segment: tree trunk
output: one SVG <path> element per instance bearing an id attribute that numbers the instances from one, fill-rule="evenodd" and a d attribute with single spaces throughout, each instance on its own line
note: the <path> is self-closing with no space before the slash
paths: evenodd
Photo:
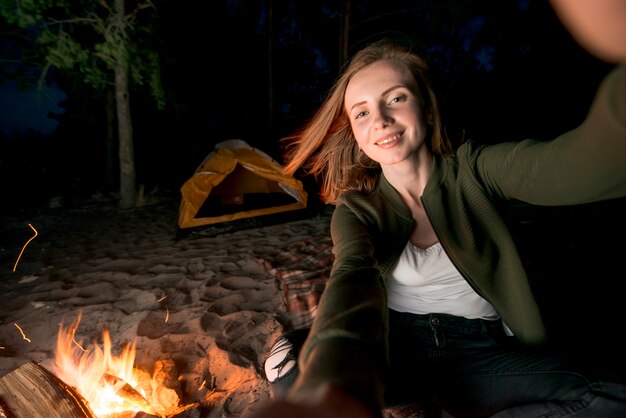
<path id="1" fill-rule="evenodd" d="M 127 65 L 117 65 L 115 69 L 115 78 L 116 100 L 118 123 L 119 151 L 120 173 L 120 205 L 124 208 L 129 208 L 135 206 L 137 198 L 135 166 L 134 165 L 134 152 L 133 147 L 132 124 L 130 114 L 130 110 L 128 84 L 128 69 Z"/>
<path id="2" fill-rule="evenodd" d="M 273 0 L 268 0 L 268 11 L 267 40 L 268 44 L 267 49 L 267 59 L 268 81 L 268 138 L 272 138 L 274 131 L 274 98 L 273 65 Z"/>
<path id="3" fill-rule="evenodd" d="M 137 201 L 136 177 L 134 161 L 133 138 L 129 96 L 129 66 L 126 51 L 119 54 L 114 70 L 115 74 L 115 90 L 118 124 L 119 153 L 120 169 L 120 204 L 122 208 L 129 208 L 135 206 Z M 125 25 L 124 10 L 125 12 L 125 0 L 115 0 L 116 13 L 119 25 Z M 122 49 L 126 45 L 120 45 Z"/>
<path id="4" fill-rule="evenodd" d="M 342 8 L 340 25 L 339 42 L 340 42 L 339 49 L 339 69 L 341 70 L 348 59 L 349 53 L 348 45 L 349 45 L 350 20 L 351 10 L 351 0 L 342 0 L 341 4 Z"/>
<path id="5" fill-rule="evenodd" d="M 114 190 L 115 178 L 115 161 L 116 157 L 115 148 L 115 114 L 116 110 L 115 97 L 115 93 L 113 89 L 108 88 L 106 92 L 106 120 L 105 157 L 105 177 L 104 182 L 106 192 L 110 192 Z"/>

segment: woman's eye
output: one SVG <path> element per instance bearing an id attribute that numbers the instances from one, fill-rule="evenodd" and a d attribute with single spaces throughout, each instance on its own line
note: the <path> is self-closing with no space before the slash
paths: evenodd
<path id="1" fill-rule="evenodd" d="M 355 119 L 358 119 L 367 115 L 367 112 L 365 111 L 360 111 L 362 112 L 358 112 L 355 116 Z"/>
<path id="2" fill-rule="evenodd" d="M 392 104 L 398 103 L 404 101 L 405 96 L 398 96 L 393 98 L 392 98 L 390 102 L 389 101 L 390 106 Z"/>

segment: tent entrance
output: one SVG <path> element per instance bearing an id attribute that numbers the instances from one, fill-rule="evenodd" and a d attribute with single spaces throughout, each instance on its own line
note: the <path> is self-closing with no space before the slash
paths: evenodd
<path id="1" fill-rule="evenodd" d="M 260 176 L 245 168 L 241 164 L 237 164 L 233 172 L 220 183 L 214 187 L 211 193 L 206 199 L 198 212 L 197 217 L 217 217 L 245 211 L 253 211 L 297 203 L 296 199 L 283 191 L 277 182 Z"/>

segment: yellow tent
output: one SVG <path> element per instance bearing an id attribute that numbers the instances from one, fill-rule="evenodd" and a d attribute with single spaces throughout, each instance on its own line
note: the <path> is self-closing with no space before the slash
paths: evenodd
<path id="1" fill-rule="evenodd" d="M 234 139 L 221 142 L 215 146 L 215 150 L 208 155 L 196 170 L 192 177 L 185 182 L 181 189 L 182 198 L 179 210 L 178 227 L 183 229 L 231 221 L 239 219 L 302 209 L 307 207 L 307 195 L 301 182 L 292 176 L 285 175 L 280 165 L 264 152 L 252 147 L 243 140 Z"/>

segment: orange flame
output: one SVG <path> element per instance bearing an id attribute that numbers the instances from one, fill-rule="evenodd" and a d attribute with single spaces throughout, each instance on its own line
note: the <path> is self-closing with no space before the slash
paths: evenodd
<path id="1" fill-rule="evenodd" d="M 103 343 L 102 347 L 94 345 L 91 349 L 84 349 L 80 341 L 76 341 L 76 332 L 82 315 L 80 313 L 75 322 L 66 328 L 61 325 L 58 335 L 54 367 L 55 374 L 68 385 L 73 386 L 86 400 L 97 417 L 108 417 L 123 413 L 143 411 L 153 415 L 164 417 L 179 409 L 179 397 L 166 388 L 168 395 L 163 402 L 162 390 L 160 394 L 155 393 L 155 382 L 149 374 L 134 367 L 136 345 L 135 341 L 125 345 L 118 357 L 112 353 L 112 344 L 108 330 L 104 330 L 102 334 Z M 152 403 L 152 398 L 158 398 L 159 402 Z"/>

